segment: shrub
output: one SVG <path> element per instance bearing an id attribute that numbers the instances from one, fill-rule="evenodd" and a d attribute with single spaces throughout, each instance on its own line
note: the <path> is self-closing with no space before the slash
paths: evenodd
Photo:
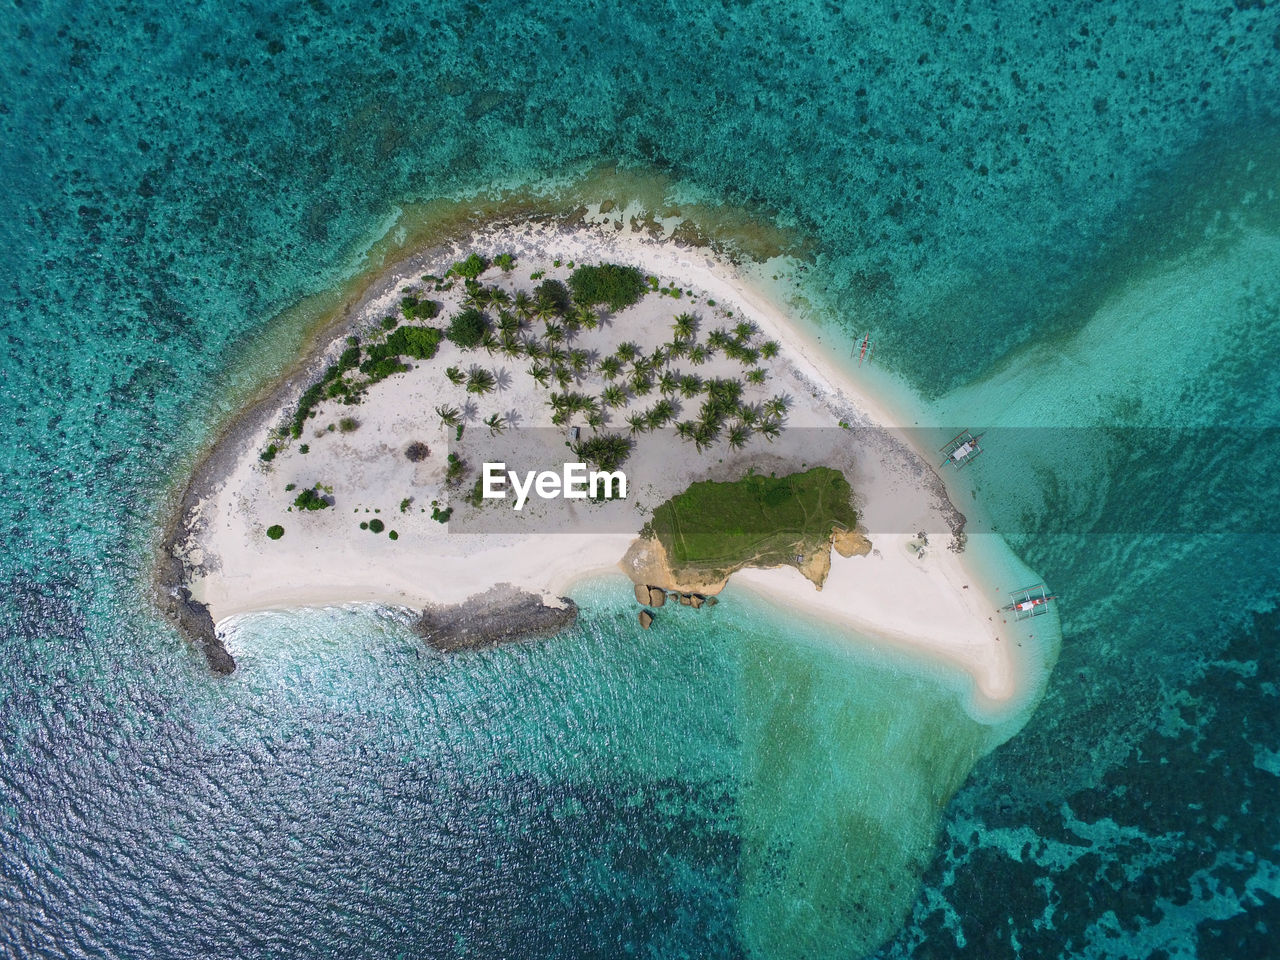
<path id="1" fill-rule="evenodd" d="M 278 447 L 274 444 L 270 444 L 260 455 L 260 460 L 264 462 L 269 462 L 274 459 L 278 452 Z"/>
<path id="2" fill-rule="evenodd" d="M 301 444 L 299 447 L 299 453 L 304 454 L 304 455 L 309 453 L 309 444 Z"/>
<path id="3" fill-rule="evenodd" d="M 447 334 L 449 340 L 463 349 L 471 349 L 480 345 L 488 331 L 487 321 L 483 313 L 475 308 L 468 308 L 456 315 L 451 322 Z"/>
<path id="4" fill-rule="evenodd" d="M 450 273 L 472 280 L 476 279 L 488 266 L 487 261 L 477 253 L 472 252 L 464 261 L 453 264 Z"/>
<path id="5" fill-rule="evenodd" d="M 402 326 L 395 330 L 387 339 L 384 345 L 378 345 L 385 347 L 387 356 L 407 356 L 421 360 L 433 358 L 444 335 L 439 328 L 427 326 Z M 377 345 L 369 350 L 372 356 L 378 349 Z"/>
<path id="6" fill-rule="evenodd" d="M 327 499 L 320 495 L 315 488 L 307 488 L 298 495 L 293 502 L 293 506 L 310 511 L 322 510 L 328 508 L 330 504 Z"/>
<path id="7" fill-rule="evenodd" d="M 393 529 L 388 532 L 389 539 L 394 541 L 398 539 L 398 533 Z"/>
<path id="8" fill-rule="evenodd" d="M 405 497 L 400 503 L 399 508 L 401 513 L 407 513 L 412 501 L 413 497 Z"/>
<path id="9" fill-rule="evenodd" d="M 612 264 L 603 264 L 596 266 L 580 266 L 568 278 L 575 302 L 588 305 L 607 304 L 611 310 L 618 310 L 636 303 L 645 294 L 647 285 L 643 274 L 637 268 Z"/>
<path id="10" fill-rule="evenodd" d="M 361 530 L 368 530 L 369 525 L 367 521 L 362 521 L 359 525 Z"/>
<path id="11" fill-rule="evenodd" d="M 339 431 L 345 434 L 354 432 L 359 429 L 360 423 L 358 419 L 354 417 L 348 416 L 340 419 L 338 423 Z"/>
<path id="12" fill-rule="evenodd" d="M 509 253 L 503 253 L 494 257 L 494 264 L 499 267 L 505 272 L 509 272 L 515 267 L 515 257 Z"/>
<path id="13" fill-rule="evenodd" d="M 562 282 L 554 279 L 548 279 L 541 282 L 535 290 L 535 297 L 540 308 L 551 310 L 558 314 L 563 314 L 568 311 L 571 305 L 571 300 L 569 290 Z"/>
<path id="14" fill-rule="evenodd" d="M 380 533 L 386 528 L 382 520 L 374 518 L 376 519 L 369 521 L 369 531 L 376 533 Z"/>
<path id="15" fill-rule="evenodd" d="M 279 540 L 284 534 L 284 530 L 283 526 L 277 524 L 269 527 L 266 531 L 266 536 L 272 540 Z"/>
<path id="16" fill-rule="evenodd" d="M 426 459 L 430 454 L 429 446 L 425 443 L 420 441 L 412 441 L 405 450 L 405 457 L 412 462 L 417 463 Z"/>
<path id="17" fill-rule="evenodd" d="M 433 505 L 432 512 L 432 519 L 440 523 L 446 523 L 449 519 L 452 513 L 452 507 L 448 507 L 442 510 L 437 506 Z"/>
<path id="18" fill-rule="evenodd" d="M 401 298 L 401 312 L 406 320 L 426 320 L 434 318 L 439 312 L 440 306 L 437 302 L 430 300 L 422 300 L 412 295 Z M 394 321 L 391 326 L 395 326 Z"/>
<path id="19" fill-rule="evenodd" d="M 316 383 L 307 389 L 301 396 L 290 427 L 291 435 L 296 438 L 301 436 L 303 425 L 308 418 L 312 415 L 314 408 L 323 398 L 325 387 L 325 383 Z"/>

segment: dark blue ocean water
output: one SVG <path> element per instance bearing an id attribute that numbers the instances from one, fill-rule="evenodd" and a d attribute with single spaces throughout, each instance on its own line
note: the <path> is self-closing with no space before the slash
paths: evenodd
<path id="1" fill-rule="evenodd" d="M 875 948 L 885 957 L 1268 956 L 1279 928 L 1276 546 L 1270 530 L 1280 390 L 1280 7 L 1270 3 L 719 4 L 81 4 L 21 0 L 0 14 L 0 221 L 4 342 L 0 354 L 0 950 L 7 956 L 857 956 Z M 217 682 L 149 609 L 140 586 L 163 496 L 237 392 L 282 366 L 298 335 L 278 313 L 350 276 L 404 203 L 561 177 L 609 164 L 632 166 L 786 228 L 805 241 L 806 293 L 833 338 L 873 329 L 880 361 L 926 399 L 937 422 L 1111 429 L 1084 457 L 1056 458 L 1051 443 L 974 466 L 977 507 L 1018 528 L 1014 548 L 1063 595 L 1064 650 L 1044 701 L 1021 735 L 984 758 L 947 803 L 982 738 L 929 681 L 794 637 L 768 618 L 688 630 L 660 651 L 636 649 L 604 603 L 573 636 L 457 662 L 430 658 L 392 618 L 341 612 L 246 626 L 241 672 Z M 1231 427 L 1205 449 L 1129 454 L 1123 428 Z M 1174 503 L 1176 531 L 1139 522 Z"/>

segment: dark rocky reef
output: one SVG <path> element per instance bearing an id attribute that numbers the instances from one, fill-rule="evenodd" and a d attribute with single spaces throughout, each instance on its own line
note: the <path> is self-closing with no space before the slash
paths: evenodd
<path id="1" fill-rule="evenodd" d="M 211 615 L 206 605 L 192 598 L 190 591 L 184 587 L 178 587 L 169 595 L 166 613 L 179 629 L 204 655 L 210 669 L 215 673 L 225 675 L 232 673 L 236 668 L 235 660 L 225 647 L 217 632 Z"/>
<path id="2" fill-rule="evenodd" d="M 480 649 L 511 641 L 540 636 L 550 636 L 570 626 L 577 620 L 577 605 L 571 600 L 561 596 L 561 607 L 546 605 L 539 596 L 507 584 L 500 584 L 457 605 L 435 605 L 425 608 L 414 626 L 414 631 L 437 649 L 448 652 Z"/>

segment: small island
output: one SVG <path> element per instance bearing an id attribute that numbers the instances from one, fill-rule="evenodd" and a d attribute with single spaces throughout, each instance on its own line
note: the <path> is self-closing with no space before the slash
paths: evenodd
<path id="1" fill-rule="evenodd" d="M 440 649 L 457 650 L 560 629 L 573 617 L 572 584 L 585 576 L 621 568 L 642 605 L 636 625 L 660 635 L 663 616 L 706 615 L 731 577 L 776 600 L 955 662 L 972 674 L 981 695 L 997 700 L 1011 691 L 1011 671 L 990 606 L 961 563 L 965 526 L 932 467 L 886 425 L 887 414 L 821 358 L 814 345 L 732 264 L 707 250 L 633 229 L 597 210 L 573 225 L 534 221 L 494 224 L 454 244 L 420 252 L 371 285 L 295 374 L 242 414 L 206 458 L 188 486 L 160 565 L 166 602 L 181 626 L 202 645 L 216 670 L 234 668 L 215 625 L 241 612 L 365 601 L 418 609 L 420 633 Z M 573 489 L 571 465 L 623 482 L 625 496 Z"/>

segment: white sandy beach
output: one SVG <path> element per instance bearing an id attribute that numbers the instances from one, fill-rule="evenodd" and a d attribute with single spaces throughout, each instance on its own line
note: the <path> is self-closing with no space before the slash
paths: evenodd
<path id="1" fill-rule="evenodd" d="M 373 387 L 358 407 L 324 403 L 299 440 L 291 441 L 270 465 L 258 459 L 280 417 L 267 422 L 236 456 L 224 479 L 199 505 L 194 535 L 182 559 L 197 572 L 190 586 L 217 621 L 247 611 L 368 601 L 407 606 L 460 602 L 501 582 L 553 598 L 565 594 L 581 578 L 616 568 L 653 507 L 700 479 L 731 479 L 777 454 L 761 437 L 734 453 L 722 442 L 702 454 L 667 430 L 640 436 L 632 460 L 660 464 L 625 503 L 608 504 L 615 532 L 549 534 L 459 533 L 431 518 L 430 503 L 446 503 L 444 474 L 450 436 L 433 412 L 438 404 L 475 404 L 466 432 L 478 440 L 488 431 L 481 420 L 496 412 L 516 428 L 550 427 L 547 393 L 524 370 L 527 360 L 459 349 L 445 340 L 436 357 Z M 458 249 L 409 261 L 367 295 L 357 321 L 371 324 L 396 311 L 402 288 L 425 273 L 440 274 L 469 251 L 516 254 L 517 266 L 509 275 L 491 267 L 480 279 L 487 284 L 529 290 L 531 269 L 564 280 L 572 263 L 624 262 L 692 293 L 678 301 L 652 293 L 596 330 L 583 331 L 573 345 L 607 354 L 621 339 L 648 346 L 670 339 L 670 315 L 687 311 L 700 316 L 703 331 L 747 319 L 782 347 L 764 386 L 747 386 L 748 401 L 783 393 L 791 398 L 785 432 L 805 446 L 806 428 L 852 426 L 849 443 L 831 445 L 832 430 L 815 431 L 805 459 L 843 470 L 855 491 L 855 505 L 874 548 L 870 556 L 834 557 L 821 591 L 792 567 L 742 570 L 732 576 L 734 583 L 965 671 L 979 699 L 995 705 L 1020 698 L 1020 668 L 1012 630 L 996 611 L 1009 585 L 981 581 L 945 532 L 952 509 L 931 466 L 891 429 L 897 420 L 883 405 L 834 366 L 739 269 L 700 249 L 679 246 L 624 229 L 626 213 L 595 217 L 601 226 L 571 230 L 531 223 L 493 228 Z M 505 385 L 490 397 L 471 397 L 443 376 L 446 366 L 492 368 Z M 309 486 L 319 481 L 332 489 L 335 507 L 311 513 L 287 509 L 294 495 L 285 485 Z M 701 366 L 675 365 L 706 378 L 742 374 L 739 363 L 720 356 Z M 432 454 L 416 465 L 402 454 L 411 439 L 428 443 Z M 399 535 L 395 542 L 357 527 L 376 516 Z M 354 432 L 329 431 L 327 425 L 348 414 L 361 422 Z M 286 527 L 283 539 L 270 541 L 263 531 L 276 522 Z M 597 373 L 578 389 L 598 394 L 602 384 Z M 612 428 L 625 430 L 625 409 L 614 412 Z M 425 294 L 446 303 L 446 317 L 455 292 Z M 660 616 L 697 616 L 697 611 L 675 609 Z M 923 551 L 915 533 L 931 531 Z"/>

